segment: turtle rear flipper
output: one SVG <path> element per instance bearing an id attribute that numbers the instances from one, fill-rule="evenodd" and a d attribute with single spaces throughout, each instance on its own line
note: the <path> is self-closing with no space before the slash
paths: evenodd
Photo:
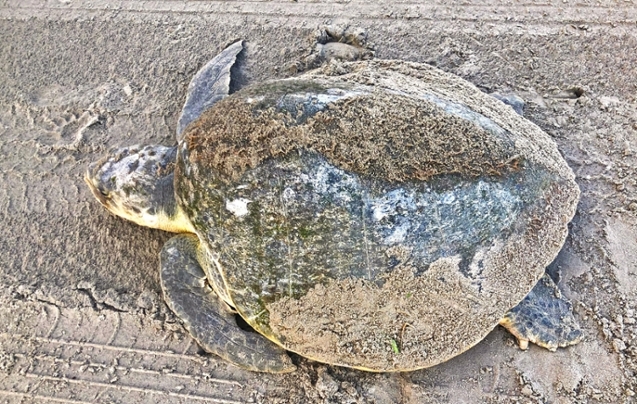
<path id="1" fill-rule="evenodd" d="M 206 110 L 229 94 L 231 77 L 230 70 L 235 63 L 238 55 L 243 49 L 243 41 L 241 40 L 229 46 L 216 56 L 200 69 L 190 82 L 187 93 L 186 99 L 179 118 L 177 126 L 177 140 L 181 141 L 181 136 L 186 126 L 198 118 Z"/>
<path id="2" fill-rule="evenodd" d="M 531 342 L 555 352 L 556 348 L 577 344 L 582 338 L 582 332 L 573 315 L 571 302 L 562 297 L 557 287 L 549 275 L 545 274 L 522 302 L 508 312 L 499 323 L 516 337 L 521 348 L 526 349 Z"/>
<path id="3" fill-rule="evenodd" d="M 166 302 L 176 315 L 182 319 L 186 328 L 202 347 L 207 351 L 215 354 L 239 367 L 250 370 L 274 373 L 282 373 L 294 371 L 295 367 L 284 350 L 261 335 L 242 330 L 236 323 L 234 315 L 225 303 L 221 301 L 207 283 L 206 276 L 197 259 L 197 252 L 199 248 L 199 241 L 195 235 L 182 234 L 171 238 L 164 246 L 160 254 L 161 282 Z"/>

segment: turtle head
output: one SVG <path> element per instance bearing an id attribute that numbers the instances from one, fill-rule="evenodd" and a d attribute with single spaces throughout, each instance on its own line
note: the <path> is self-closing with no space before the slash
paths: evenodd
<path id="1" fill-rule="evenodd" d="M 173 232 L 194 232 L 190 222 L 176 203 L 173 184 L 176 155 L 176 147 L 154 146 L 133 146 L 116 150 L 98 161 L 90 165 L 85 176 L 85 180 L 96 199 L 108 210 L 114 214 L 143 226 L 151 227 Z"/>

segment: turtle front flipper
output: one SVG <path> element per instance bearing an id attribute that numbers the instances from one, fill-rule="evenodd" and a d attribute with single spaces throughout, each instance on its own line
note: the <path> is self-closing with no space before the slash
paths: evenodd
<path id="1" fill-rule="evenodd" d="M 228 306 L 222 302 L 207 283 L 206 276 L 197 259 L 198 251 L 200 247 L 198 237 L 188 234 L 174 236 L 164 246 L 160 254 L 161 282 L 165 300 L 174 313 L 182 319 L 187 330 L 207 352 L 213 353 L 241 368 L 256 371 L 275 373 L 282 373 L 294 371 L 295 367 L 284 350 L 261 335 L 242 330 L 236 323 L 234 315 Z"/>
<path id="2" fill-rule="evenodd" d="M 524 298 L 522 302 L 508 312 L 499 323 L 516 337 L 521 349 L 527 349 L 529 341 L 555 352 L 556 348 L 577 344 L 582 338 L 582 332 L 573 315 L 571 303 L 562 296 L 555 284 L 548 274 L 544 275 L 528 295 Z"/>
<path id="3" fill-rule="evenodd" d="M 186 126 L 198 118 L 202 113 L 208 109 L 214 104 L 228 95 L 230 90 L 230 82 L 231 78 L 230 71 L 235 62 L 238 55 L 243 49 L 243 41 L 240 40 L 229 46 L 216 56 L 198 71 L 189 84 L 185 103 L 182 109 L 181 113 L 177 126 L 177 140 L 181 141 L 181 136 Z"/>

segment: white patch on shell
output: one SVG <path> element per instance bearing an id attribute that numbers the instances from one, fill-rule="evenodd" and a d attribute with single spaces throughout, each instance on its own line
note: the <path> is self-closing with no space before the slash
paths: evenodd
<path id="1" fill-rule="evenodd" d="M 330 88 L 325 91 L 325 93 L 315 94 L 308 93 L 301 97 L 306 99 L 309 98 L 323 106 L 322 109 L 328 106 L 328 104 L 345 99 L 349 99 L 369 93 L 362 91 L 347 91 L 342 89 L 336 88 Z"/>
<path id="2" fill-rule="evenodd" d="M 416 201 L 415 203 L 413 192 L 408 192 L 401 188 L 387 192 L 385 195 L 378 198 L 370 198 L 370 207 L 372 212 L 372 216 L 375 221 L 380 221 L 390 215 L 394 215 L 402 211 L 412 211 L 416 209 Z"/>
<path id="3" fill-rule="evenodd" d="M 380 223 L 384 218 L 399 216 L 401 220 L 396 221 L 392 229 L 392 233 L 383 239 L 383 243 L 387 245 L 392 245 L 404 243 L 406 237 L 413 226 L 417 226 L 417 223 L 409 220 L 406 212 L 417 210 L 417 202 L 414 198 L 414 194 L 403 189 L 395 189 L 378 198 L 370 198 L 369 202 L 373 220 Z"/>
<path id="4" fill-rule="evenodd" d="M 243 198 L 239 198 L 231 201 L 226 201 L 225 208 L 236 216 L 241 217 L 247 215 L 249 212 L 247 207 L 248 203 L 252 202 L 251 200 Z"/>
<path id="5" fill-rule="evenodd" d="M 386 205 L 372 205 L 371 207 L 373 220 L 377 222 L 380 221 L 387 216 L 388 216 L 391 211 L 391 207 L 390 207 Z"/>
<path id="6" fill-rule="evenodd" d="M 257 97 L 253 97 L 255 98 L 249 97 L 245 99 L 246 103 L 250 104 L 263 101 L 266 98 L 263 96 L 259 96 Z"/>
<path id="7" fill-rule="evenodd" d="M 411 223 L 405 222 L 393 228 L 394 232 L 383 240 L 384 244 L 389 245 L 400 244 L 405 241 L 405 237 L 408 233 L 411 228 Z"/>
<path id="8" fill-rule="evenodd" d="M 462 236 L 457 228 L 455 218 L 448 215 L 452 212 L 441 215 L 440 209 L 447 205 L 454 212 L 459 213 L 466 209 L 469 200 L 479 201 L 484 195 L 488 195 L 493 201 L 497 201 L 501 208 L 510 211 L 512 216 L 519 199 L 507 190 L 496 184 L 490 184 L 483 181 L 478 181 L 473 189 L 462 191 L 458 189 L 439 193 L 426 189 L 424 193 L 420 194 L 400 188 L 385 193 L 378 197 L 370 197 L 368 201 L 371 217 L 376 226 L 383 229 L 381 239 L 383 244 L 388 245 L 402 244 L 409 238 L 410 233 L 418 229 L 433 233 L 444 234 L 443 238 L 458 239 Z"/>
<path id="9" fill-rule="evenodd" d="M 314 96 L 318 102 L 322 104 L 326 104 L 337 101 L 341 99 L 348 98 L 350 98 L 356 94 L 349 93 L 351 94 L 341 93 L 339 94 L 318 94 Z"/>
<path id="10" fill-rule="evenodd" d="M 444 204 L 451 204 L 455 202 L 456 201 L 456 197 L 452 192 L 448 192 L 442 195 L 441 202 Z"/>
<path id="11" fill-rule="evenodd" d="M 335 167 L 322 160 L 315 168 L 313 172 L 309 174 L 301 174 L 301 181 L 310 184 L 316 194 L 324 195 L 329 194 L 336 201 L 340 201 L 348 204 L 352 199 L 352 190 L 360 189 L 360 185 L 355 177 Z"/>
<path id="12" fill-rule="evenodd" d="M 285 201 L 289 201 L 294 200 L 296 196 L 296 192 L 292 189 L 288 187 L 289 188 L 285 188 L 283 192 L 283 198 Z"/>
<path id="13" fill-rule="evenodd" d="M 319 105 L 321 110 L 325 108 L 329 104 L 341 100 L 356 97 L 367 93 L 369 92 L 357 91 L 348 91 L 337 88 L 329 88 L 323 93 L 316 94 L 311 92 L 301 93 L 293 93 L 284 95 L 286 99 L 295 99 L 302 103 L 310 99 L 312 103 Z"/>

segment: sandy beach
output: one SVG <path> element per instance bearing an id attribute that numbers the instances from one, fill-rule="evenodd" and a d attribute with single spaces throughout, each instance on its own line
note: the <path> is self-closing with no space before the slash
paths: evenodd
<path id="1" fill-rule="evenodd" d="M 280 1 L 0 0 L 0 333 L 0 398 L 7 403 L 628 403 L 637 402 L 637 27 L 637 5 L 632 1 L 565 2 L 429 1 Z M 520 351 L 514 337 L 498 326 L 478 346 L 439 366 L 409 373 L 374 374 L 316 363 L 293 355 L 298 371 L 284 375 L 257 374 L 239 369 L 201 351 L 163 301 L 159 284 L 158 253 L 170 234 L 140 227 L 109 214 L 96 202 L 82 179 L 86 167 L 113 147 L 136 144 L 174 144 L 176 124 L 189 81 L 198 69 L 227 45 L 238 39 L 246 40 L 239 85 L 291 75 L 286 66 L 311 52 L 315 31 L 329 24 L 364 29 L 377 58 L 425 62 L 470 81 L 485 92 L 515 93 L 526 101 L 525 116 L 548 133 L 575 173 L 582 196 L 564 248 L 549 270 L 572 303 L 585 336 L 582 343 L 553 353 L 535 346 Z"/>

